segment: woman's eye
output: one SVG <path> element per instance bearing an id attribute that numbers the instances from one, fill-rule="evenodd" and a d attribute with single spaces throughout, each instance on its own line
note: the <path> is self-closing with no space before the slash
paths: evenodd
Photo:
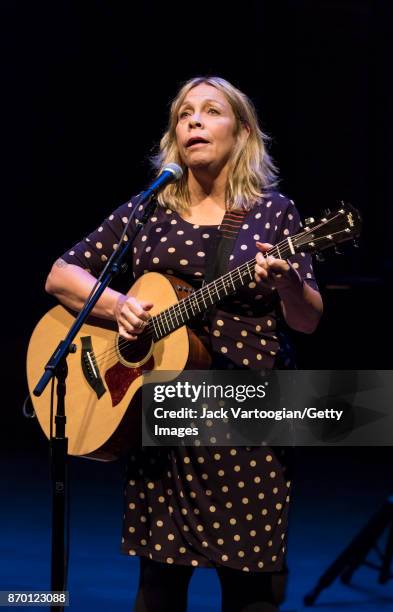
<path id="1" fill-rule="evenodd" d="M 188 111 L 182 111 L 179 115 L 179 119 L 181 119 L 185 117 L 189 114 Z"/>
<path id="2" fill-rule="evenodd" d="M 219 114 L 217 110 L 215 108 L 211 107 L 212 108 L 209 108 L 208 112 L 211 113 L 215 114 Z"/>

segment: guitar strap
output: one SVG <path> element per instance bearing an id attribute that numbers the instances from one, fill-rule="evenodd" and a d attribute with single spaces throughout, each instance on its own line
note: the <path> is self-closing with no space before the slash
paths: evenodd
<path id="1" fill-rule="evenodd" d="M 239 230 L 248 211 L 242 210 L 227 210 L 219 229 L 217 241 L 211 240 L 209 246 L 206 259 L 205 278 L 203 285 L 207 284 L 222 275 L 226 273 L 229 261 L 229 257 L 233 249 Z M 215 305 L 205 313 L 205 320 L 211 320 L 215 307 Z"/>

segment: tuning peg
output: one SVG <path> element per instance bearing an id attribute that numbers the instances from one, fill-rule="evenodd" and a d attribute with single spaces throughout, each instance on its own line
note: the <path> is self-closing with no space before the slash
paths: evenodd
<path id="1" fill-rule="evenodd" d="M 359 248 L 359 246 L 360 246 L 358 241 L 357 239 L 353 239 L 353 242 L 352 240 L 353 245 L 355 248 Z"/>
<path id="2" fill-rule="evenodd" d="M 335 245 L 334 250 L 335 254 L 338 255 L 342 255 L 342 251 L 340 251 L 340 249 L 336 246 Z"/>
<path id="3" fill-rule="evenodd" d="M 324 215 L 326 216 L 330 215 L 331 211 L 329 208 L 326 208 L 324 211 Z"/>
<path id="4" fill-rule="evenodd" d="M 305 225 L 307 226 L 315 222 L 315 219 L 313 217 L 309 217 L 305 219 Z"/>
<path id="5" fill-rule="evenodd" d="M 325 261 L 325 257 L 320 253 L 316 253 L 315 257 L 318 262 L 323 262 Z"/>

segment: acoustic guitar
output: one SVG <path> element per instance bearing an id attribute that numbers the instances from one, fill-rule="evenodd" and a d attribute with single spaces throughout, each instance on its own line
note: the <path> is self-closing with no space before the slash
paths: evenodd
<path id="1" fill-rule="evenodd" d="M 154 372 L 160 372 L 161 380 L 185 369 L 209 369 L 211 358 L 205 345 L 187 324 L 201 317 L 215 304 L 254 279 L 255 257 L 196 290 L 181 279 L 150 271 L 140 277 L 128 291 L 128 295 L 140 300 L 152 301 L 155 305 L 150 312 L 151 318 L 137 340 L 129 341 L 119 336 L 116 323 L 91 317 L 74 339 L 77 350 L 67 357 L 68 369 L 66 407 L 66 432 L 69 454 L 107 461 L 116 459 L 139 442 L 141 411 L 141 389 Z M 51 429 L 50 384 L 40 397 L 33 397 L 32 392 L 54 347 L 65 337 L 76 316 L 65 307 L 58 305 L 50 310 L 37 324 L 29 342 L 27 358 L 27 376 L 34 409 L 40 425 L 46 436 L 50 437 Z M 308 218 L 302 231 L 286 238 L 271 249 L 268 254 L 284 259 L 301 252 L 316 253 L 358 236 L 361 225 L 360 215 L 354 207 L 343 204 L 340 208 L 317 221 Z"/>

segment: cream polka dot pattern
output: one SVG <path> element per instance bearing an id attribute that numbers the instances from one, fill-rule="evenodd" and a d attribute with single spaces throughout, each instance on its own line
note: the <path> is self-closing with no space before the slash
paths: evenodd
<path id="1" fill-rule="evenodd" d="M 193 567 L 210 567 L 221 564 L 238 570 L 254 572 L 279 571 L 283 565 L 285 552 L 282 548 L 286 532 L 291 490 L 286 458 L 266 448 L 225 446 L 218 448 L 202 446 L 198 440 L 190 447 L 144 447 L 133 452 L 127 464 L 123 528 L 121 548 L 124 554 L 146 556 L 157 561 L 170 564 L 182 563 Z M 256 283 L 251 269 L 243 287 L 216 308 L 212 318 L 210 339 L 216 368 L 271 368 L 277 365 L 285 348 L 277 314 L 277 294 Z M 172 274 L 198 288 L 203 280 L 209 249 L 217 244 L 217 227 L 189 224 L 178 213 L 159 206 L 154 217 L 149 220 L 135 242 L 130 269 L 137 279 L 146 271 Z M 257 251 L 255 241 L 276 243 L 299 230 L 300 222 L 298 212 L 288 199 L 277 194 L 269 194 L 246 215 L 229 260 L 229 269 L 233 269 L 254 257 Z M 118 241 L 131 211 L 128 203 L 118 209 L 84 240 L 72 247 L 63 257 L 66 262 L 90 268 L 97 277 Z M 301 277 L 316 289 L 310 256 L 304 252 L 289 259 Z M 131 219 L 130 236 L 135 222 Z"/>

